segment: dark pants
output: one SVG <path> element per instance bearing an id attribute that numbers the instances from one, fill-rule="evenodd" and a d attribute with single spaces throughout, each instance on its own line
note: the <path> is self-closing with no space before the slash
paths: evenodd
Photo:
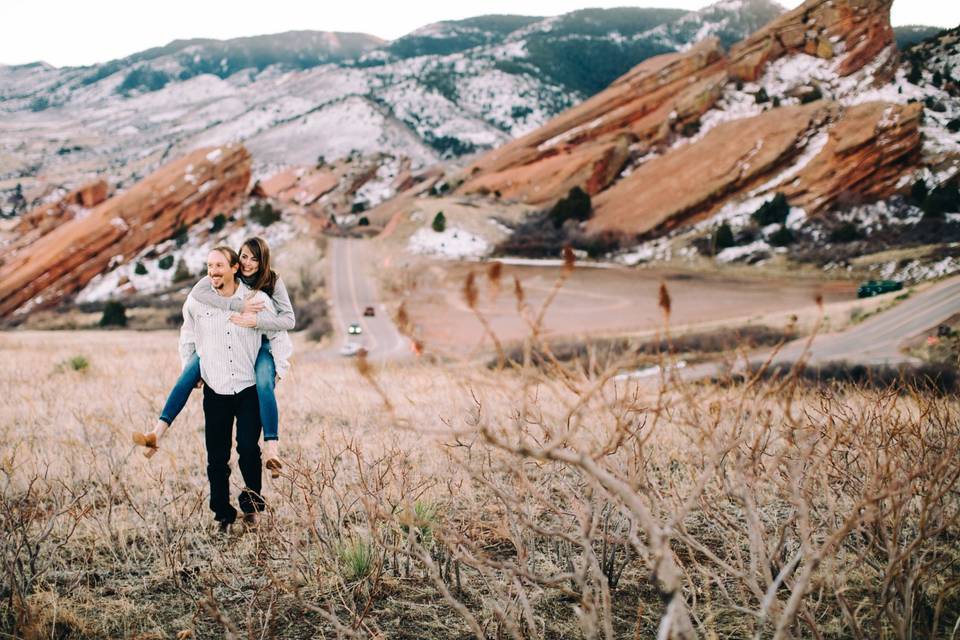
<path id="1" fill-rule="evenodd" d="M 239 467 L 245 486 L 239 497 L 240 507 L 245 514 L 264 510 L 264 502 L 261 496 L 261 456 L 259 441 L 261 428 L 258 397 L 256 387 L 252 386 L 234 395 L 220 395 L 211 390 L 208 385 L 204 385 L 203 407 L 205 418 L 205 440 L 207 455 L 207 473 L 210 486 L 210 507 L 218 521 L 231 523 L 236 519 L 237 511 L 230 503 L 229 478 L 231 472 L 229 463 L 234 419 L 237 425 L 236 441 Z"/>

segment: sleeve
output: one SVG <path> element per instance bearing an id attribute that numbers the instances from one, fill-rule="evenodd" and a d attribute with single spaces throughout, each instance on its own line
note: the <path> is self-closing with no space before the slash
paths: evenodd
<path id="1" fill-rule="evenodd" d="M 219 295 L 213 290 L 208 276 L 204 276 L 192 289 L 189 296 L 201 303 L 217 308 L 225 310 L 230 310 L 240 313 L 243 308 L 243 300 L 236 298 L 227 298 Z"/>
<path id="2" fill-rule="evenodd" d="M 275 311 L 270 313 L 260 312 L 257 319 L 257 328 L 265 332 L 278 331 L 288 331 L 293 329 L 295 325 L 295 316 L 288 292 L 282 280 L 278 277 L 275 285 L 273 297 L 271 298 Z"/>
<path id="3" fill-rule="evenodd" d="M 293 347 L 292 342 L 287 331 L 283 330 L 278 331 L 262 330 L 262 333 L 267 336 L 270 343 L 271 350 L 277 374 L 281 379 L 285 377 L 290 368 L 289 359 L 293 351 Z M 261 296 L 265 303 L 265 309 L 258 314 L 258 327 L 260 327 L 262 319 L 266 316 L 271 316 L 276 317 L 273 305 L 273 300 L 264 293 L 259 292 L 255 295 Z"/>
<path id="4" fill-rule="evenodd" d="M 290 366 L 289 360 L 293 351 L 292 342 L 287 331 L 283 331 L 267 334 L 270 342 L 271 352 L 272 353 L 277 374 L 279 378 L 284 379 L 289 370 Z"/>
<path id="5" fill-rule="evenodd" d="M 182 312 L 184 320 L 180 330 L 179 345 L 179 351 L 182 368 L 185 368 L 190 359 L 197 350 L 196 345 L 196 335 L 195 322 L 188 298 L 184 303 Z"/>

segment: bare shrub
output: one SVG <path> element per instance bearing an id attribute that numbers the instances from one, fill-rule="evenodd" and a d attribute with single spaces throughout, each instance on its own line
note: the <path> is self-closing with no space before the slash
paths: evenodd
<path id="1" fill-rule="evenodd" d="M 298 361 L 291 382 L 278 385 L 286 474 L 263 488 L 267 506 L 259 527 L 219 535 L 208 511 L 200 403 L 191 400 L 153 459 L 147 462 L 126 444 L 130 425 L 153 420 L 179 367 L 175 338 L 100 332 L 37 335 L 25 332 L 0 335 L 5 368 L 0 374 L 0 517 L 5 570 L 0 615 L 3 633 L 92 637 L 583 638 L 655 637 L 864 638 L 949 637 L 960 621 L 960 413 L 956 394 L 935 395 L 902 379 L 890 388 L 809 384 L 798 366 L 774 376 L 759 371 L 719 384 L 618 378 L 616 373 L 652 356 L 669 372 L 674 356 L 667 324 L 648 354 L 632 348 L 612 353 L 604 366 L 586 367 L 547 344 L 543 306 L 534 308 L 516 279 L 511 292 L 530 331 L 515 366 L 494 371 L 464 362 L 445 366 L 383 363 L 358 357 L 354 369 L 340 362 Z M 96 364 L 83 375 L 55 374 L 55 365 L 84 349 L 96 349 Z M 569 251 L 566 266 L 546 297 L 548 305 L 575 268 Z M 646 303 L 669 319 L 670 291 Z M 475 278 L 463 287 L 467 303 L 481 295 Z"/>

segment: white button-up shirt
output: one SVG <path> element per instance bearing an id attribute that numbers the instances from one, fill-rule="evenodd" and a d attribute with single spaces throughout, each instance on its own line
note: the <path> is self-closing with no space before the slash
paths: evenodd
<path id="1" fill-rule="evenodd" d="M 179 345 L 181 359 L 184 367 L 195 351 L 199 355 L 202 380 L 215 392 L 222 395 L 236 394 L 255 384 L 255 364 L 264 334 L 269 338 L 278 376 L 283 377 L 289 366 L 288 360 L 292 350 L 292 344 L 286 332 L 267 332 L 254 328 L 239 327 L 228 320 L 235 312 L 206 305 L 189 296 L 183 306 L 184 323 L 181 328 Z M 254 298 L 264 301 L 265 308 L 260 314 L 276 314 L 269 296 L 262 292 L 256 292 Z M 243 301 L 250 289 L 239 281 L 234 296 Z"/>

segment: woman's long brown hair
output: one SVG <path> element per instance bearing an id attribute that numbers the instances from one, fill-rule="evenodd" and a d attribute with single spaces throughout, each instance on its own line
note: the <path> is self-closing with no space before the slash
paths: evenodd
<path id="1" fill-rule="evenodd" d="M 258 271 L 247 279 L 250 287 L 254 289 L 263 291 L 272 297 L 277 279 L 277 275 L 271 268 L 270 250 L 266 241 L 259 237 L 253 237 L 246 240 L 240 249 L 246 247 L 257 261 L 259 267 Z"/>

